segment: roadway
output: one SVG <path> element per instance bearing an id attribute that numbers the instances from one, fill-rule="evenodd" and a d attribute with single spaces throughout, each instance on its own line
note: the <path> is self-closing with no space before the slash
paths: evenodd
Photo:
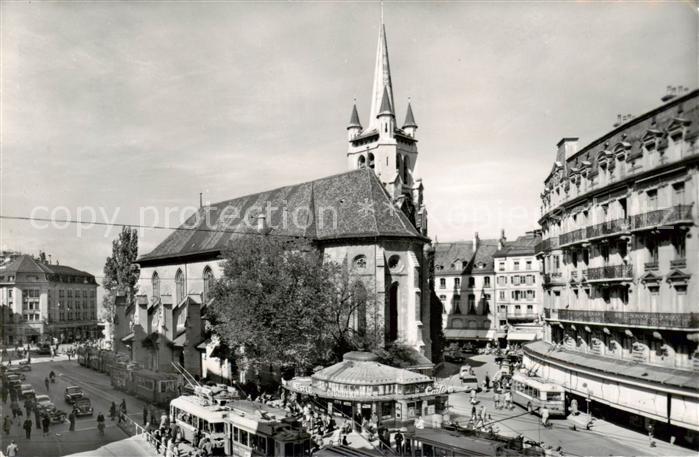
<path id="1" fill-rule="evenodd" d="M 477 393 L 478 409 L 483 404 L 492 418 L 493 425 L 499 428 L 498 433 L 513 437 L 521 434 L 530 440 L 544 443 L 555 448 L 560 447 L 567 455 L 622 455 L 626 456 L 639 455 L 673 456 L 696 455 L 693 451 L 661 441 L 655 441 L 655 447 L 651 447 L 647 436 L 625 428 L 600 420 L 596 420 L 592 430 L 572 430 L 566 418 L 550 418 L 553 428 L 542 427 L 540 416 L 526 413 L 525 409 L 517 405 L 511 410 L 501 409 L 495 410 L 493 397 L 494 391 Z M 457 422 L 467 421 L 471 414 L 470 394 L 466 392 L 454 392 L 449 395 L 449 410 L 453 420 Z M 492 377 L 497 369 L 492 355 L 474 355 L 463 363 L 472 365 L 481 384 L 486 374 Z M 447 364 L 440 369 L 443 376 L 442 382 L 457 389 L 461 383 L 458 374 L 458 365 Z"/>
<path id="2" fill-rule="evenodd" d="M 32 357 L 32 370 L 24 372 L 28 383 L 32 384 L 37 394 L 48 394 L 58 409 L 69 413 L 72 408 L 64 399 L 64 388 L 74 385 L 81 387 L 87 397 L 91 400 L 94 411 L 94 416 L 77 417 L 75 431 L 69 431 L 69 422 L 51 425 L 49 435 L 45 438 L 35 424 L 30 441 L 26 439 L 21 423 L 24 419 L 16 421 L 9 436 L 2 434 L 2 451 L 13 438 L 20 448 L 20 456 L 25 457 L 37 456 L 48 457 L 61 456 L 93 450 L 112 442 L 128 437 L 114 422 L 110 421 L 108 412 L 112 401 L 118 405 L 124 398 L 126 402 L 128 415 L 141 424 L 144 402 L 123 392 L 113 389 L 107 375 L 81 366 L 74 359 L 69 362 L 64 355 L 52 361 L 47 357 Z M 107 424 L 104 437 L 98 435 L 96 418 L 100 411 L 104 414 Z M 48 393 L 44 381 L 52 370 L 56 373 L 56 384 L 50 384 Z M 2 416 L 11 415 L 8 402 L 2 409 Z M 34 414 L 30 417 L 34 423 Z"/>

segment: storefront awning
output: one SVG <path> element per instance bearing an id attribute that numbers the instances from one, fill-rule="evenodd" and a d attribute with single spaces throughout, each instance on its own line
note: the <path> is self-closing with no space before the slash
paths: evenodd
<path id="1" fill-rule="evenodd" d="M 508 341 L 532 341 L 536 340 L 537 336 L 536 332 L 515 332 L 517 331 L 508 333 L 507 338 Z"/>
<path id="2" fill-rule="evenodd" d="M 444 330 L 444 334 L 446 339 L 455 340 L 495 340 L 496 338 L 495 330 L 462 329 L 448 328 Z"/>

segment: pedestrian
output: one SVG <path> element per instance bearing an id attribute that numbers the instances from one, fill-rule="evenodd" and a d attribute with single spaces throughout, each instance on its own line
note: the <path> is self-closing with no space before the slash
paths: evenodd
<path id="1" fill-rule="evenodd" d="M 476 402 L 476 390 L 471 388 L 470 397 L 471 404 L 475 404 Z"/>
<path id="2" fill-rule="evenodd" d="M 31 437 L 32 425 L 33 427 L 32 421 L 28 416 L 23 423 L 23 427 L 25 431 L 26 439 L 30 439 Z"/>
<path id="3" fill-rule="evenodd" d="M 573 416 L 577 416 L 579 412 L 578 409 L 578 403 L 577 399 L 573 398 L 570 405 L 570 412 Z"/>
<path id="4" fill-rule="evenodd" d="M 6 451 L 6 455 L 9 457 L 17 457 L 19 449 L 17 445 L 13 439 L 10 444 L 7 448 Z"/>
<path id="5" fill-rule="evenodd" d="M 9 436 L 11 429 L 12 423 L 12 419 L 7 414 L 4 418 L 3 423 L 3 430 L 7 436 L 8 434 Z"/>
<path id="6" fill-rule="evenodd" d="M 477 408 L 475 404 L 473 405 L 472 406 L 471 413 L 471 417 L 475 417 L 477 412 Z"/>
<path id="7" fill-rule="evenodd" d="M 0 391 L 0 395 L 2 399 L 3 404 L 6 404 L 8 397 L 8 390 L 6 386 L 4 385 L 3 385 L 1 390 Z"/>
<path id="8" fill-rule="evenodd" d="M 41 423 L 43 430 L 43 436 L 45 437 L 49 435 L 50 420 L 47 414 L 44 414 Z"/>
<path id="9" fill-rule="evenodd" d="M 500 395 L 496 392 L 495 391 L 494 398 L 494 405 L 495 409 L 500 409 Z"/>
<path id="10" fill-rule="evenodd" d="M 35 422 L 38 430 L 39 429 L 41 428 L 41 422 L 40 424 L 41 417 L 41 413 L 38 407 L 38 405 L 34 405 L 34 410 Z"/>
<path id="11" fill-rule="evenodd" d="M 69 431 L 75 431 L 75 423 L 76 419 L 75 410 L 72 410 L 68 417 L 70 425 L 69 427 Z"/>
<path id="12" fill-rule="evenodd" d="M 114 421 L 116 416 L 116 406 L 115 402 L 112 401 L 109 411 L 109 414 L 112 421 Z"/>
<path id="13" fill-rule="evenodd" d="M 541 410 L 540 413 L 541 413 L 541 417 L 542 425 L 546 426 L 544 427 L 548 426 L 549 411 L 547 407 L 544 405 Z"/>
<path id="14" fill-rule="evenodd" d="M 487 410 L 485 405 L 483 405 L 480 412 L 480 416 L 484 423 L 486 421 L 487 417 Z"/>
<path id="15" fill-rule="evenodd" d="M 652 422 L 649 422 L 647 427 L 649 440 L 649 446 L 651 447 L 655 447 L 655 443 L 653 438 L 654 428 Z"/>
<path id="16" fill-rule="evenodd" d="M 512 409 L 512 396 L 510 391 L 507 391 L 505 394 L 505 408 L 509 410 L 510 409 Z"/>
<path id="17" fill-rule="evenodd" d="M 400 431 L 397 431 L 395 435 L 394 434 L 394 438 L 396 445 L 396 451 L 398 455 L 402 455 L 403 445 L 403 436 Z"/>
<path id="18" fill-rule="evenodd" d="M 144 406 L 143 409 L 143 425 L 145 426 L 148 421 L 148 410 L 147 406 Z"/>
<path id="19" fill-rule="evenodd" d="M 485 375 L 485 380 L 486 388 L 490 389 L 490 378 L 488 374 Z"/>

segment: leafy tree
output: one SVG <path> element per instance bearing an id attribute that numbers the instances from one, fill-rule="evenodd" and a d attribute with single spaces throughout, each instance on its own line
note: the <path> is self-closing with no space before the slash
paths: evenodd
<path id="1" fill-rule="evenodd" d="M 104 276 L 102 285 L 107 292 L 103 299 L 103 318 L 112 324 L 114 320 L 114 304 L 118 290 L 126 293 L 129 300 L 135 296 L 140 270 L 138 266 L 134 264 L 138 255 L 138 234 L 136 229 L 132 229 L 128 227 L 123 227 L 117 238 L 113 240 L 112 247 L 112 255 L 106 259 L 103 271 Z"/>
<path id="2" fill-rule="evenodd" d="M 250 236 L 233 244 L 225 256 L 223 277 L 215 281 L 212 290 L 213 301 L 209 311 L 213 329 L 230 348 L 242 348 L 247 363 L 253 366 L 274 365 L 307 371 L 317 364 L 334 363 L 345 351 L 356 349 L 364 339 L 367 332 L 355 330 L 359 311 L 365 312 L 368 299 L 351 279 L 346 265 L 330 261 L 309 244 L 284 238 Z"/>

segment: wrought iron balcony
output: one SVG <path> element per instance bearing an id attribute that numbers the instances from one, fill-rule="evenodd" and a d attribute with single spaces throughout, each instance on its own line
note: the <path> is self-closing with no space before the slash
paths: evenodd
<path id="1" fill-rule="evenodd" d="M 644 267 L 645 271 L 658 271 L 659 269 L 659 264 L 656 260 L 655 262 L 648 262 L 644 263 Z"/>
<path id="2" fill-rule="evenodd" d="M 682 258 L 684 259 L 671 260 L 670 265 L 670 267 L 674 269 L 677 268 L 686 268 L 687 264 L 686 259 Z"/>
<path id="3" fill-rule="evenodd" d="M 632 326 L 640 326 L 658 328 L 694 328 L 699 327 L 699 313 L 655 313 L 633 312 L 608 311 L 586 310 L 576 310 L 560 309 L 558 312 L 558 318 L 565 321 L 599 323 L 602 324 L 618 324 Z"/>
<path id="4" fill-rule="evenodd" d="M 632 219 L 632 229 L 636 231 L 653 229 L 659 226 L 686 223 L 690 224 L 693 222 L 692 215 L 692 205 L 678 205 L 668 208 L 651 211 L 633 216 Z"/>
<path id="5" fill-rule="evenodd" d="M 562 273 L 560 272 L 556 272 L 552 273 L 545 273 L 544 276 L 544 284 L 548 285 L 551 284 L 562 284 L 563 282 Z"/>
<path id="6" fill-rule="evenodd" d="M 562 234 L 559 238 L 560 244 L 561 246 L 571 244 L 582 241 L 586 238 L 586 230 L 583 228 Z"/>
<path id="7" fill-rule="evenodd" d="M 620 234 L 629 231 L 631 226 L 629 218 L 621 218 L 611 221 L 607 221 L 587 227 L 587 238 L 596 238 Z"/>
<path id="8" fill-rule="evenodd" d="M 554 249 L 559 247 L 559 237 L 551 237 L 540 242 L 535 245 L 535 251 L 536 253 L 540 252 L 544 252 L 549 250 Z"/>
<path id="9" fill-rule="evenodd" d="M 584 270 L 583 275 L 590 281 L 631 280 L 633 277 L 633 270 L 631 265 L 614 265 L 610 266 L 605 266 Z"/>

